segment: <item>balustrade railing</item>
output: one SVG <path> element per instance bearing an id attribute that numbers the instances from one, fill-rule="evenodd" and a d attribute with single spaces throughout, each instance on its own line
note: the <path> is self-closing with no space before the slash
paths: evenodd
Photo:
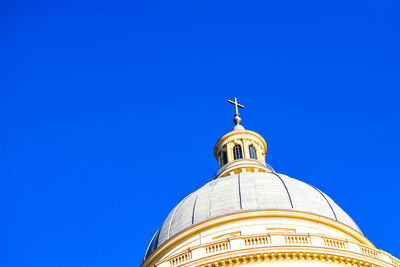
<path id="1" fill-rule="evenodd" d="M 393 265 L 397 267 L 400 267 L 400 260 L 397 259 L 391 256 L 390 255 L 390 260 Z"/>
<path id="2" fill-rule="evenodd" d="M 378 250 L 368 247 L 362 245 L 358 245 L 360 246 L 360 249 L 362 253 L 363 254 L 367 256 L 378 258 L 381 258 L 379 257 L 380 253 Z"/>
<path id="3" fill-rule="evenodd" d="M 311 242 L 309 235 L 294 235 L 290 234 L 292 235 L 285 235 L 285 242 L 291 244 L 310 244 Z"/>
<path id="4" fill-rule="evenodd" d="M 324 242 L 325 246 L 330 247 L 338 248 L 343 249 L 347 249 L 347 242 L 345 241 L 333 238 L 328 238 L 324 237 Z"/>
<path id="5" fill-rule="evenodd" d="M 206 247 L 205 248 L 207 254 L 223 251 L 229 249 L 229 241 L 222 241 L 224 242 L 215 243 Z"/>
<path id="6" fill-rule="evenodd" d="M 270 236 L 268 235 L 260 235 L 258 236 L 254 236 L 248 237 L 244 239 L 245 245 L 246 246 L 250 246 L 265 245 L 270 243 L 269 238 L 270 240 Z"/>
<path id="7" fill-rule="evenodd" d="M 180 254 L 174 257 L 169 260 L 170 264 L 170 266 L 175 266 L 180 264 L 186 262 L 191 259 L 191 253 L 192 252 L 188 251 L 187 252 Z"/>

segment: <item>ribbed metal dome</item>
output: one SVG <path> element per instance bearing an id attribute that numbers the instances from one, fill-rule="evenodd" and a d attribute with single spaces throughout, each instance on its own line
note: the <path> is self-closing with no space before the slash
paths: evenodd
<path id="1" fill-rule="evenodd" d="M 291 210 L 311 213 L 327 217 L 347 225 L 352 228 L 360 232 L 360 230 L 351 218 L 330 198 L 318 189 L 310 185 L 282 174 L 270 173 L 241 173 L 239 174 L 225 177 L 214 180 L 208 183 L 182 200 L 170 213 L 160 228 L 156 233 L 153 238 L 146 253 L 146 258 L 159 246 L 164 242 L 173 236 L 192 226 L 214 218 L 230 214 L 256 210 Z"/>

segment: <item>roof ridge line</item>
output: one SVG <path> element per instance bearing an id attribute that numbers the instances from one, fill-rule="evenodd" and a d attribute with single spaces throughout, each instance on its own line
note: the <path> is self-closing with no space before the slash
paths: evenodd
<path id="1" fill-rule="evenodd" d="M 208 218 L 207 219 L 211 217 L 211 203 L 212 195 L 214 188 L 216 184 L 219 180 L 220 179 L 216 179 L 212 181 L 212 184 L 210 192 L 208 206 L 209 206 L 208 209 L 208 215 L 207 213 Z"/>
<path id="2" fill-rule="evenodd" d="M 239 198 L 240 210 L 242 210 L 242 202 L 241 189 L 241 185 L 240 172 L 238 175 L 238 188 Z"/>
<path id="3" fill-rule="evenodd" d="M 192 193 L 190 194 L 183 199 L 175 208 L 171 217 L 168 228 L 168 238 L 170 238 L 170 231 L 173 219 L 176 213 L 176 212 L 181 205 L 188 197 L 192 195 Z"/>
<path id="4" fill-rule="evenodd" d="M 293 203 L 288 189 L 284 181 L 283 180 L 277 173 L 273 172 L 272 174 L 279 178 L 281 181 L 288 195 L 291 206 L 291 208 L 295 209 L 294 208 Z"/>
<path id="5" fill-rule="evenodd" d="M 328 200 L 325 196 L 323 192 L 316 187 L 303 181 L 299 180 L 300 181 L 310 186 L 320 193 L 325 200 L 328 204 L 330 208 L 333 213 L 335 220 L 338 221 L 336 214 L 332 206 Z"/>
<path id="6" fill-rule="evenodd" d="M 196 198 L 193 205 L 192 218 L 192 226 L 194 224 L 194 220 L 195 212 L 196 205 L 199 194 L 198 195 L 197 193 Z"/>

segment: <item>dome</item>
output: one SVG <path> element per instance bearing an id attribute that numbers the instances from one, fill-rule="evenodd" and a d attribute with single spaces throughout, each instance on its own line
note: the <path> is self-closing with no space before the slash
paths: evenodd
<path id="1" fill-rule="evenodd" d="M 146 258 L 159 246 L 170 238 L 188 228 L 211 219 L 230 214 L 258 210 L 290 210 L 310 213 L 330 218 L 346 225 L 354 229 L 360 233 L 361 231 L 351 218 L 330 198 L 318 189 L 313 186 L 282 174 L 264 172 L 260 173 L 243 172 L 225 177 L 219 178 L 208 183 L 182 200 L 170 213 L 151 241 L 146 254 Z"/>
<path id="2" fill-rule="evenodd" d="M 151 240 L 141 267 L 159 267 L 204 266 L 212 267 L 245 265 L 252 266 L 320 266 L 324 265 L 391 266 L 400 266 L 400 261 L 386 252 L 379 250 L 365 237 L 352 219 L 330 198 L 314 186 L 275 172 L 266 162 L 267 144 L 262 135 L 242 127 L 238 107 L 245 108 L 236 101 L 227 100 L 235 106 L 234 122 L 235 126 L 233 130 L 223 135 L 215 144 L 214 155 L 219 164 L 219 168 L 211 181 L 186 197 L 171 211 Z"/>

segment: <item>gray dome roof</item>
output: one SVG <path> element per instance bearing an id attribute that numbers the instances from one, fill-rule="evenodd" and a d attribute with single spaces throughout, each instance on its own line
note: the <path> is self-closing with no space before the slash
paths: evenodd
<path id="1" fill-rule="evenodd" d="M 160 228 L 156 233 L 153 238 L 146 253 L 146 258 L 159 246 L 171 237 L 192 226 L 211 219 L 230 214 L 256 210 L 293 210 L 311 213 L 327 217 L 347 225 L 356 230 L 362 232 L 354 222 L 334 201 L 318 189 L 310 185 L 282 174 L 270 173 L 240 173 L 240 174 L 219 178 L 208 183 L 182 200 L 170 213 Z"/>

